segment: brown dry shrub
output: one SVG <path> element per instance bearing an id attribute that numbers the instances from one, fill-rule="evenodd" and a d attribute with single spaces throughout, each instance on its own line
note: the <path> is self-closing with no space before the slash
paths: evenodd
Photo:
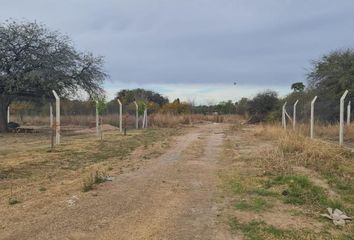
<path id="1" fill-rule="evenodd" d="M 214 115 L 192 114 L 183 114 L 158 113 L 149 115 L 148 122 L 149 127 L 165 127 L 172 128 L 182 124 L 183 125 L 194 123 L 211 122 L 217 122 L 236 123 L 242 121 L 243 117 L 238 115 Z M 70 126 L 91 127 L 95 127 L 96 124 L 95 115 L 70 115 L 66 116 L 64 114 L 61 118 L 61 122 L 62 126 Z M 49 126 L 49 117 L 45 116 L 24 116 L 22 121 L 15 116 L 11 116 L 13 121 L 21 123 L 21 125 L 36 126 Z M 118 126 L 118 114 L 109 114 L 103 116 L 103 123 L 108 124 L 115 126 Z M 135 126 L 135 115 L 128 115 L 127 120 L 127 126 Z M 141 118 L 139 123 L 141 125 Z"/>
<path id="2" fill-rule="evenodd" d="M 276 139 L 284 133 L 283 129 L 281 129 L 278 125 L 260 124 L 255 128 L 254 135 L 255 137 L 266 140 L 272 140 Z"/>
<path id="3" fill-rule="evenodd" d="M 232 123 L 237 123 L 241 121 L 242 117 L 238 115 L 214 115 L 192 114 L 182 114 L 178 115 L 174 114 L 166 114 L 156 113 L 158 114 L 153 114 L 149 116 L 149 126 L 154 127 L 176 127 L 179 125 L 195 124 L 199 123 L 210 122 L 215 122 L 219 123 L 223 122 Z"/>
<path id="4" fill-rule="evenodd" d="M 287 173 L 291 172 L 291 166 L 302 166 L 313 170 L 325 175 L 330 175 L 332 174 L 339 177 L 348 176 L 348 173 L 354 180 L 354 156 L 352 152 L 344 148 L 337 145 L 319 140 L 314 140 L 292 131 L 288 132 L 276 126 L 262 126 L 255 134 L 263 135 L 263 137 L 277 139 L 277 146 L 275 149 L 267 150 L 261 153 L 259 161 L 266 171 L 273 173 L 278 173 L 280 172 Z"/>
<path id="5" fill-rule="evenodd" d="M 318 140 L 313 140 L 308 138 L 301 135 L 293 134 L 284 134 L 279 140 L 278 148 L 284 155 L 290 161 L 294 164 L 299 166 L 303 166 L 325 174 L 332 173 L 338 175 L 342 175 L 343 173 L 341 170 L 343 166 L 353 165 L 352 161 L 353 159 L 353 154 L 348 150 L 339 146 L 334 144 L 328 143 Z"/>
<path id="6" fill-rule="evenodd" d="M 258 156 L 260 157 L 256 159 L 259 167 L 264 170 L 264 173 L 268 175 L 280 174 L 280 175 L 284 174 L 288 174 L 292 173 L 292 169 L 291 165 L 287 161 L 283 153 L 277 149 L 268 149 L 260 152 Z"/>

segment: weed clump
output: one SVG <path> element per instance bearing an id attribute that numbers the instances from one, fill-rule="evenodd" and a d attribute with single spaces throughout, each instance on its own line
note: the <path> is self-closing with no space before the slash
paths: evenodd
<path id="1" fill-rule="evenodd" d="M 108 176 L 103 172 L 96 171 L 94 174 L 90 174 L 89 176 L 84 179 L 82 189 L 83 192 L 87 192 L 93 190 L 94 186 L 105 182 L 108 181 Z"/>
<path id="2" fill-rule="evenodd" d="M 17 198 L 13 197 L 10 197 L 8 201 L 9 205 L 14 205 L 20 203 L 20 202 Z"/>
<path id="3" fill-rule="evenodd" d="M 44 187 L 40 187 L 38 190 L 41 192 L 45 192 L 47 189 Z"/>

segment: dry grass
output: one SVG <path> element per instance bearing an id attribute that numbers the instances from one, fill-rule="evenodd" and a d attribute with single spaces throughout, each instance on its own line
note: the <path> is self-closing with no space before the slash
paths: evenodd
<path id="1" fill-rule="evenodd" d="M 176 129 L 147 129 L 149 130 L 131 131 L 125 137 L 117 131 L 105 133 L 103 141 L 97 139 L 96 134 L 85 134 L 76 136 L 66 137 L 62 144 L 51 150 L 49 142 L 46 136 L 41 134 L 8 134 L 0 135 L 0 195 L 4 197 L 0 200 L 0 205 L 6 205 L 0 208 L 0 212 L 5 211 L 8 204 L 8 199 L 14 197 L 22 203 L 30 204 L 40 200 L 43 196 L 42 192 L 52 195 L 48 201 L 54 201 L 56 197 L 60 196 L 69 192 L 80 192 L 82 187 L 82 182 L 86 176 L 94 172 L 106 172 L 110 174 L 119 174 L 126 170 L 134 169 L 134 164 L 138 165 L 150 158 L 149 155 L 140 158 L 136 158 L 134 163 L 131 161 L 130 156 L 136 149 L 143 148 L 147 155 L 150 148 L 156 149 L 162 149 L 166 146 L 166 142 L 169 137 L 178 133 Z"/>
<path id="2" fill-rule="evenodd" d="M 354 228 L 351 222 L 343 228 L 337 228 L 330 222 L 318 217 L 320 213 L 325 212 L 327 207 L 338 208 L 345 211 L 352 216 L 354 212 L 354 154 L 350 151 L 333 143 L 320 140 L 311 140 L 301 132 L 285 131 L 278 125 L 259 125 L 251 127 L 245 126 L 241 128 L 230 128 L 225 146 L 225 159 L 230 159 L 230 168 L 223 173 L 226 189 L 230 189 L 231 205 L 227 211 L 230 227 L 237 233 L 241 233 L 245 239 L 352 239 Z M 327 125 L 315 129 L 321 131 L 334 135 L 338 130 L 337 126 Z M 351 125 L 346 131 L 351 131 Z M 306 125 L 300 128 L 305 129 Z"/>
<path id="3" fill-rule="evenodd" d="M 191 114 L 179 115 L 167 114 L 154 114 L 150 116 L 149 121 L 149 125 L 153 127 L 176 127 L 180 125 L 190 124 L 194 124 L 206 122 L 227 123 L 236 123 L 240 121 L 240 120 L 244 118 L 238 115 L 213 115 Z"/>
<path id="4" fill-rule="evenodd" d="M 263 135 L 264 138 L 272 139 L 277 142 L 277 147 L 267 153 L 271 156 L 265 158 L 274 160 L 273 164 L 280 165 L 284 164 L 289 165 L 301 166 L 306 167 L 324 174 L 332 174 L 343 175 L 342 171 L 344 171 L 341 166 L 352 166 L 354 172 L 353 155 L 348 149 L 340 147 L 336 144 L 315 139 L 313 140 L 301 134 L 290 131 L 286 132 L 278 126 L 266 125 L 264 126 L 259 126 L 255 136 Z M 328 127 L 329 133 L 334 127 Z"/>
<path id="5" fill-rule="evenodd" d="M 188 124 L 206 122 L 231 123 L 235 123 L 243 120 L 243 117 L 239 115 L 214 115 L 192 114 L 183 114 L 179 115 L 169 114 L 162 114 L 158 113 L 149 115 L 149 126 L 154 127 L 161 127 L 166 128 L 176 127 L 180 125 L 184 125 Z M 94 115 L 77 115 L 67 116 L 63 115 L 61 118 L 61 122 L 62 126 L 71 126 L 88 127 L 90 128 L 95 127 L 95 123 L 96 119 Z M 12 115 L 12 121 L 20 123 L 23 125 L 32 126 L 49 126 L 49 117 L 45 116 L 24 116 L 22 120 L 18 117 Z M 109 124 L 113 126 L 118 126 L 119 122 L 118 114 L 103 115 L 103 121 L 105 124 Z M 127 115 L 127 125 L 130 129 L 135 126 L 135 116 L 131 115 Z M 139 121 L 140 125 L 142 121 L 142 117 L 140 117 Z"/>
<path id="6" fill-rule="evenodd" d="M 95 127 L 96 123 L 96 119 L 95 115 L 71 115 L 67 116 L 62 114 L 61 119 L 61 124 L 64 126 L 72 126 L 87 127 L 92 128 L 90 127 Z M 49 126 L 50 122 L 49 116 L 24 116 L 21 121 L 20 117 L 12 116 L 11 121 L 17 122 L 22 125 L 29 126 Z M 115 126 L 118 126 L 119 122 L 118 123 L 119 119 L 118 115 L 113 114 L 103 115 L 103 123 L 108 124 Z M 128 115 L 127 122 L 127 126 L 135 126 L 135 117 L 131 115 Z"/>
<path id="7" fill-rule="evenodd" d="M 332 142 L 338 142 L 339 136 L 339 123 L 335 124 L 325 123 L 318 123 L 320 122 L 316 123 L 315 122 L 314 131 L 315 138 L 321 139 Z M 345 142 L 349 143 L 354 142 L 354 124 L 346 125 L 345 123 L 344 130 L 344 138 Z M 309 136 L 310 132 L 310 126 L 311 125 L 302 123 L 303 124 L 298 124 L 295 132 L 301 135 L 305 136 Z M 292 126 L 289 126 L 290 129 L 292 129 Z"/>

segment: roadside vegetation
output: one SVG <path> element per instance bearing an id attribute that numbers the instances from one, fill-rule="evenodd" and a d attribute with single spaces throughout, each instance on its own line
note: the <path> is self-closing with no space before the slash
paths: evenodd
<path id="1" fill-rule="evenodd" d="M 229 225 L 231 231 L 237 235 L 241 235 L 246 239 L 353 239 L 354 233 L 354 227 L 352 221 L 342 227 L 337 227 L 329 220 L 320 216 L 321 213 L 326 213 L 328 207 L 340 209 L 350 216 L 354 215 L 354 154 L 350 151 L 333 144 L 317 140 L 311 140 L 300 134 L 293 132 L 286 132 L 278 126 L 270 125 L 260 125 L 255 127 L 245 126 L 231 127 L 224 145 L 224 159 L 229 162 L 232 167 L 219 173 L 222 179 L 226 197 L 229 203 L 224 212 L 224 219 Z"/>

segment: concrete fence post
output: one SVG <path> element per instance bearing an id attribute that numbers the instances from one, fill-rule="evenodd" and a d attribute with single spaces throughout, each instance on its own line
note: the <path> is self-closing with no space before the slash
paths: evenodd
<path id="1" fill-rule="evenodd" d="M 339 128 L 340 126 L 339 133 L 339 145 L 343 145 L 344 133 L 344 102 L 346 95 L 347 97 L 348 91 L 347 89 L 343 94 L 341 98 L 340 99 L 340 124 Z"/>
<path id="2" fill-rule="evenodd" d="M 57 145 L 60 144 L 60 127 L 61 129 L 60 122 L 60 99 L 57 93 L 55 92 L 57 91 L 52 90 L 54 97 L 55 95 L 56 103 L 56 126 L 55 124 L 56 132 L 56 143 Z"/>
<path id="3" fill-rule="evenodd" d="M 351 120 L 351 102 L 350 100 L 347 106 L 347 124 L 349 127 Z"/>
<path id="4" fill-rule="evenodd" d="M 317 101 L 317 96 L 315 96 L 311 102 L 311 111 L 310 126 L 310 138 L 313 139 L 314 137 L 314 106 L 316 99 Z"/>
<path id="5" fill-rule="evenodd" d="M 144 130 L 145 126 L 145 110 L 144 110 L 142 122 L 142 127 Z"/>
<path id="6" fill-rule="evenodd" d="M 96 134 L 99 138 L 100 133 L 99 130 L 99 111 L 98 106 L 98 102 L 96 99 Z"/>
<path id="7" fill-rule="evenodd" d="M 147 106 L 145 105 L 144 113 L 143 118 L 142 128 L 147 128 L 147 122 L 148 124 L 147 115 Z"/>
<path id="8" fill-rule="evenodd" d="M 120 132 L 124 131 L 122 129 L 122 105 L 121 101 L 117 98 L 117 99 L 119 106 L 119 126 Z"/>
<path id="9" fill-rule="evenodd" d="M 286 128 L 286 114 L 285 111 L 286 113 L 286 108 L 287 102 L 285 102 L 282 107 L 282 125 L 285 130 Z"/>
<path id="10" fill-rule="evenodd" d="M 140 128 L 139 127 L 139 112 L 138 114 L 139 109 L 138 105 L 136 101 L 134 101 L 134 102 L 136 109 L 136 129 Z"/>
<path id="11" fill-rule="evenodd" d="M 293 129 L 295 132 L 296 128 L 296 108 L 299 100 L 296 100 L 296 101 L 293 106 Z"/>
<path id="12" fill-rule="evenodd" d="M 51 102 L 49 106 L 49 110 L 50 114 L 49 112 L 50 118 L 50 128 L 52 129 L 54 125 L 53 124 L 53 107 Z"/>
<path id="13" fill-rule="evenodd" d="M 8 106 L 7 111 L 7 123 L 11 122 L 10 121 L 10 106 Z"/>
<path id="14" fill-rule="evenodd" d="M 146 117 L 145 118 L 145 128 L 148 128 L 148 110 L 146 106 L 145 113 Z"/>

